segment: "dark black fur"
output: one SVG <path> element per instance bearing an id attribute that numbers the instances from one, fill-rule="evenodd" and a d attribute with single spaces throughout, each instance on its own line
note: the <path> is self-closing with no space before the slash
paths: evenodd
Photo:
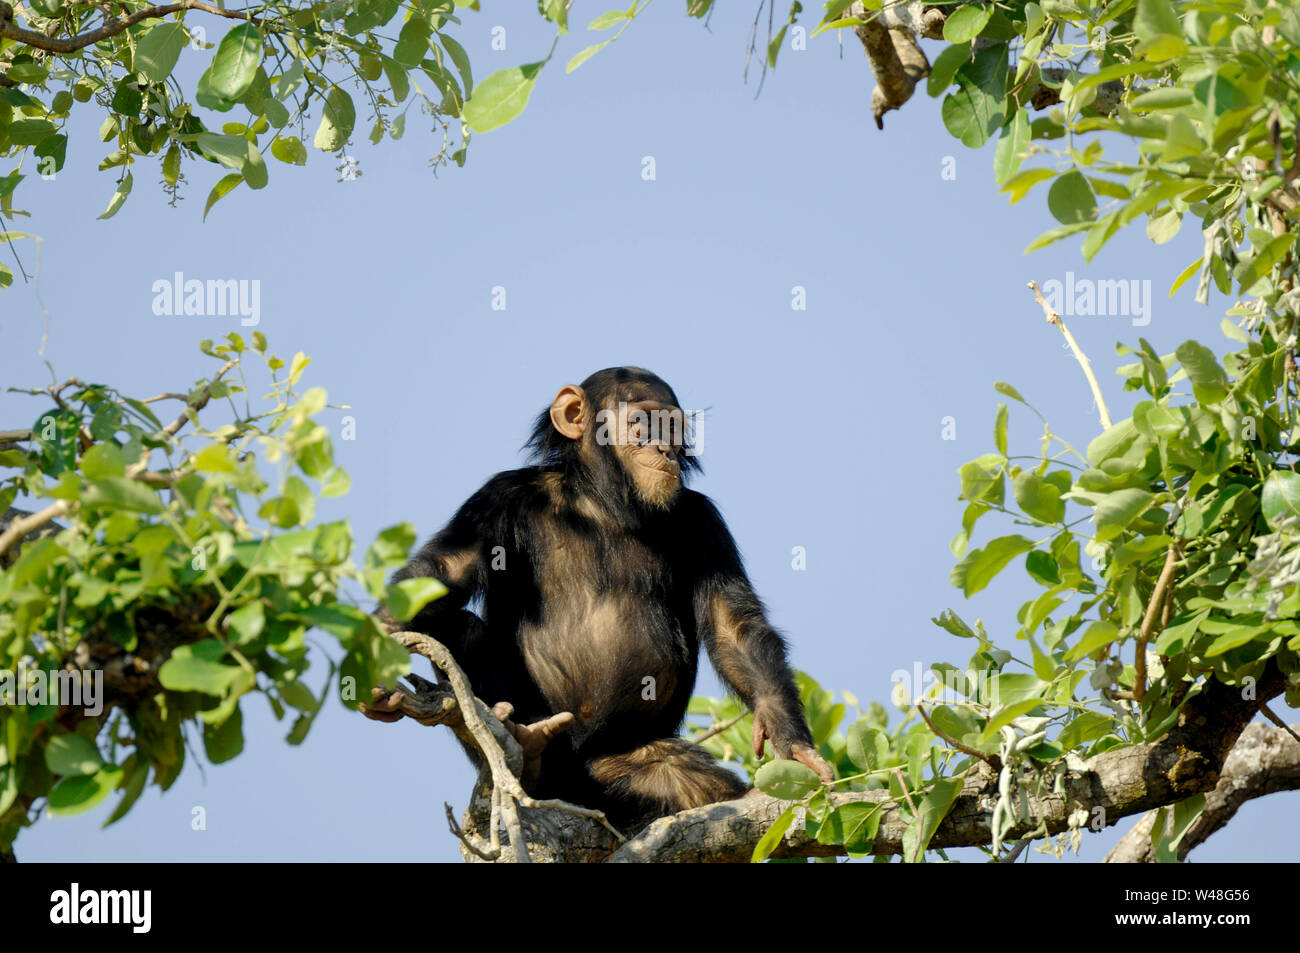
<path id="1" fill-rule="evenodd" d="M 766 621 L 762 604 L 749 584 L 734 540 L 710 499 L 684 487 L 667 511 L 646 506 L 636 497 L 625 469 L 609 447 L 601 448 L 592 466 L 579 455 L 580 444 L 557 433 L 543 411 L 528 443 L 537 465 L 498 474 L 464 504 L 449 523 L 394 578 L 433 576 L 447 584 L 450 593 L 423 609 L 407 627 L 441 639 L 465 670 L 477 695 L 490 705 L 506 700 L 514 706 L 514 721 L 526 724 L 562 711 L 574 713 L 576 724 L 546 749 L 533 793 L 602 808 L 624 823 L 742 794 L 746 788 L 736 775 L 673 738 L 681 725 L 696 678 L 701 642 L 724 681 L 752 708 L 762 709 L 778 754 L 792 743 L 812 744 L 780 637 Z M 612 407 L 620 400 L 655 399 L 678 407 L 676 396 L 659 377 L 638 368 L 616 368 L 592 374 L 581 386 L 596 407 Z M 715 632 L 714 617 L 720 604 L 732 622 L 727 633 Z M 694 457 L 680 457 L 683 477 L 699 468 Z M 646 676 L 655 678 L 656 698 L 642 698 Z M 481 597 L 481 619 L 464 607 Z M 490 568 L 503 552 L 505 569 Z"/>

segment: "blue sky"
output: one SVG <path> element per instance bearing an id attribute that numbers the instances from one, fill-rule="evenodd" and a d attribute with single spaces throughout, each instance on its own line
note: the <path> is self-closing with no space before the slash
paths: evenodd
<path id="1" fill-rule="evenodd" d="M 474 140 L 466 169 L 428 170 L 439 144 L 411 114 L 402 142 L 357 143 L 361 178 L 338 183 L 333 158 L 314 152 L 306 169 L 271 162 L 269 190 L 235 190 L 202 222 L 202 204 L 219 171 L 190 163 L 185 201 L 169 209 L 149 161 L 137 167 L 135 193 L 112 221 L 96 221 L 113 190 L 89 113 L 56 180 L 27 179 L 17 194 L 34 217 L 18 226 L 44 236 L 39 282 L 0 293 L 0 386 L 47 384 L 43 355 L 60 375 L 109 382 L 140 396 L 181 388 L 212 369 L 195 342 L 238 329 L 238 318 L 155 316 L 152 283 L 172 276 L 261 280 L 261 329 L 283 356 L 302 349 L 314 359 L 306 379 L 353 409 L 358 439 L 335 442 L 354 489 L 321 509 L 320 518 L 349 517 L 363 546 L 382 527 L 408 519 L 427 537 L 492 473 L 518 465 L 529 422 L 561 386 L 609 364 L 646 365 L 669 381 L 687 408 L 706 408 L 703 490 L 721 505 L 774 623 L 790 637 L 793 662 L 831 688 L 886 702 L 893 671 L 942 660 L 964 665 L 971 648 L 929 623 L 946 606 L 980 619 L 1004 646 L 1013 642 L 1015 608 L 1039 589 L 1017 566 L 969 603 L 949 585 L 950 542 L 960 523 L 956 466 L 991 449 L 996 380 L 1011 381 L 1075 446 L 1085 446 L 1099 425 L 1081 373 L 1024 286 L 1029 279 L 1151 280 L 1151 323 L 1136 329 L 1127 317 L 1066 316 L 1093 362 L 1114 417 L 1126 417 L 1133 397 L 1121 390 L 1113 344 L 1146 336 L 1163 354 L 1191 336 L 1222 352 L 1223 298 L 1197 307 L 1189 289 L 1168 300 L 1169 283 L 1201 250 L 1195 223 L 1163 247 L 1131 227 L 1085 266 L 1073 241 L 1023 256 L 1029 240 L 1054 224 L 1039 192 L 1012 208 L 993 185 L 991 148 L 972 153 L 943 131 L 937 101 L 920 96 L 877 131 L 869 113 L 871 74 L 855 38 L 814 37 L 803 52 L 786 48 L 758 99 L 741 77 L 751 12 L 725 4 L 708 28 L 662 3 L 571 76 L 562 64 L 591 40 L 580 27 L 563 40 L 520 120 Z M 440 804 L 465 805 L 472 773 L 448 731 L 370 722 L 331 703 L 302 747 L 287 747 L 265 704 L 245 701 L 246 752 L 230 764 L 188 769 L 165 796 L 152 787 L 125 821 L 100 832 L 109 805 L 76 819 L 44 819 L 17 840 L 26 860 L 458 859 Z M 457 32 L 479 76 L 544 56 L 551 39 L 529 5 L 487 4 Z M 1194 855 L 1199 860 L 1277 860 L 1294 856 L 1289 821 L 1300 801 L 1296 792 L 1253 802 Z M 1011 408 L 1011 445 L 1035 454 L 1040 426 L 1026 410 Z M 0 393 L 0 424 L 19 427 L 40 408 L 28 399 Z M 1086 840 L 1082 857 L 1098 860 L 1128 824 Z M 583 25 L 604 9 L 578 3 L 573 22 Z M 507 50 L 490 49 L 494 25 L 507 26 Z M 1011 531 L 987 518 L 976 541 Z M 206 809 L 207 831 L 190 830 L 193 807 Z M 807 570 L 791 569 L 792 547 L 806 548 Z M 806 288 L 807 310 L 791 310 L 793 287 Z M 506 311 L 491 309 L 495 286 L 506 288 Z M 641 178 L 644 156 L 655 157 L 656 180 Z M 956 440 L 941 439 L 945 416 L 956 419 Z M 48 311 L 48 341 L 42 356 L 42 300 Z M 696 690 L 720 692 L 710 672 Z"/>

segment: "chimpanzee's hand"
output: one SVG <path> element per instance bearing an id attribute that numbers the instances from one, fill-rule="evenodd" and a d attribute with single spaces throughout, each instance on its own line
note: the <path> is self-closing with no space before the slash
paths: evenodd
<path id="1" fill-rule="evenodd" d="M 768 718 L 761 709 L 754 714 L 753 747 L 756 756 L 761 757 L 765 740 L 771 740 L 777 758 L 798 761 L 813 770 L 823 782 L 829 784 L 834 780 L 833 770 L 812 745 L 801 742 L 794 742 L 778 737 L 773 737 L 767 723 Z"/>
<path id="2" fill-rule="evenodd" d="M 526 790 L 539 778 L 542 752 L 554 737 L 567 731 L 575 721 L 572 713 L 562 712 L 526 725 L 513 722 L 510 718 L 514 709 L 508 702 L 500 702 L 492 707 L 493 713 L 503 725 L 519 743 L 524 755 L 524 762 L 520 780 Z"/>
<path id="3" fill-rule="evenodd" d="M 372 689 L 372 700 L 370 704 L 360 703 L 357 708 L 365 717 L 382 722 L 394 722 L 404 717 L 404 713 L 400 710 L 400 706 L 403 694 L 399 689 L 387 690 L 377 687 Z"/>

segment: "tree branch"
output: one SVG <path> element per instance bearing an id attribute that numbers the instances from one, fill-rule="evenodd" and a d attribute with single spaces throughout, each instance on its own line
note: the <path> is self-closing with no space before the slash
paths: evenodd
<path id="1" fill-rule="evenodd" d="M 1148 642 L 1155 628 L 1157 616 L 1169 608 L 1168 595 L 1173 592 L 1172 585 L 1178 561 L 1181 557 L 1182 545 L 1181 541 L 1170 546 L 1167 552 L 1165 563 L 1151 596 L 1139 630 L 1135 652 L 1135 674 L 1133 686 L 1133 695 L 1135 700 L 1140 702 L 1145 695 L 1147 667 L 1146 662 L 1146 651 Z"/>
<path id="2" fill-rule="evenodd" d="M 1215 788 L 1207 794 L 1204 808 L 1182 837 L 1176 852 L 1180 860 L 1185 859 L 1190 851 L 1226 825 L 1245 802 L 1274 792 L 1300 789 L 1300 743 L 1294 740 L 1292 726 L 1282 729 L 1256 722 L 1245 729 L 1226 760 Z M 1158 812 L 1153 810 L 1145 815 L 1115 846 L 1105 858 L 1107 863 L 1132 863 L 1155 862 L 1156 854 L 1152 839 L 1152 830 Z"/>
<path id="3" fill-rule="evenodd" d="M 1108 429 L 1113 425 L 1098 382 L 1088 359 L 1058 314 L 1048 305 L 1035 281 L 1029 281 L 1028 286 L 1045 313 L 1046 320 L 1060 329 L 1076 359 L 1080 365 L 1092 391 L 1098 410 L 1102 429 Z"/>
<path id="4" fill-rule="evenodd" d="M 121 18 L 110 19 L 97 29 L 74 36 L 57 38 L 19 26 L 13 19 L 13 9 L 9 3 L 0 2 L 0 38 L 15 40 L 30 47 L 52 53 L 63 54 L 72 53 L 121 33 L 138 23 L 150 19 L 161 18 L 184 10 L 197 10 L 225 18 L 242 20 L 257 24 L 261 22 L 248 12 L 224 10 L 201 0 L 182 0 L 176 3 L 148 7 Z"/>

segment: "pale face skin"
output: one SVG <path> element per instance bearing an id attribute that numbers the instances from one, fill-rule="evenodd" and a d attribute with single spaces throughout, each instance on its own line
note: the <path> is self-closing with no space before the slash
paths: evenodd
<path id="1" fill-rule="evenodd" d="M 682 426 L 670 426 L 669 420 L 682 421 L 680 409 L 655 401 L 637 401 L 626 405 L 627 426 L 622 438 L 614 447 L 634 481 L 639 497 L 647 504 L 662 508 L 670 504 L 681 488 L 681 468 L 679 460 L 682 449 Z"/>

